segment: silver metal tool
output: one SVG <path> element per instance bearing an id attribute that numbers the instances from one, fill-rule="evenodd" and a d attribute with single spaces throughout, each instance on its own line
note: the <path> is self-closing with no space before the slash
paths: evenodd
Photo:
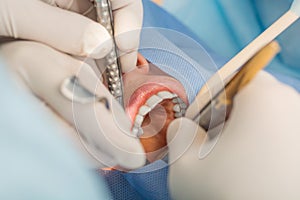
<path id="1" fill-rule="evenodd" d="M 110 110 L 109 100 L 107 98 L 103 97 L 99 97 L 92 93 L 83 86 L 82 85 L 79 80 L 76 76 L 71 76 L 73 77 L 66 78 L 63 82 L 60 89 L 61 92 L 64 96 L 66 98 L 70 101 L 75 103 L 86 104 L 94 103 L 96 101 L 100 102 L 104 104 L 107 110 Z"/>
<path id="2" fill-rule="evenodd" d="M 114 25 L 112 9 L 110 0 L 95 0 L 94 3 L 96 8 L 97 14 L 97 19 L 100 24 L 105 27 L 112 37 L 113 39 L 113 47 L 110 53 L 105 57 L 105 61 L 106 67 L 104 77 L 104 81 L 108 88 L 111 93 L 120 104 L 124 107 L 123 94 L 123 88 L 122 71 L 120 62 L 118 54 L 118 50 L 116 44 L 114 36 Z"/>

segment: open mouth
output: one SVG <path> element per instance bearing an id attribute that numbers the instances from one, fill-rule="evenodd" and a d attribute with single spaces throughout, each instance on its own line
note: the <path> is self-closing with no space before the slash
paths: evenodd
<path id="1" fill-rule="evenodd" d="M 184 116 L 187 108 L 187 99 L 184 91 L 177 85 L 181 83 L 173 82 L 169 82 L 165 81 L 164 84 L 156 82 L 147 83 L 138 88 L 131 96 L 127 106 L 126 105 L 126 110 L 132 121 L 132 133 L 139 138 L 147 155 L 148 161 L 152 162 L 165 156 L 167 151 L 167 142 L 166 135 L 169 124 L 175 119 Z"/>
<path id="2" fill-rule="evenodd" d="M 139 138 L 147 155 L 148 161 L 154 161 L 160 158 L 167 148 L 166 134 L 169 124 L 175 119 L 184 116 L 187 108 L 188 102 L 187 96 L 184 88 L 179 81 L 162 71 L 155 65 L 146 61 L 140 54 L 139 56 L 137 65 L 137 69 L 123 75 L 125 96 L 125 109 L 132 123 L 132 131 L 133 135 Z"/>
<path id="3" fill-rule="evenodd" d="M 184 91 L 180 87 L 176 87 L 177 83 L 173 85 L 173 89 L 171 89 L 158 83 L 148 83 L 138 88 L 132 95 L 126 107 L 126 111 L 132 122 L 132 133 L 139 138 L 144 148 L 148 162 L 152 163 L 153 162 L 164 157 L 167 153 L 167 147 L 166 134 L 168 126 L 173 120 L 184 116 L 187 108 L 187 103 L 188 101 Z M 107 168 L 106 170 L 111 170 L 115 168 Z"/>
<path id="4" fill-rule="evenodd" d="M 128 104 L 127 111 L 129 114 L 133 123 L 132 131 L 135 136 L 139 137 L 143 137 L 144 133 L 143 127 L 150 123 L 144 123 L 147 118 L 151 118 L 150 116 L 153 111 L 157 113 L 153 115 L 165 115 L 165 119 L 162 119 L 163 116 L 158 116 L 157 119 L 152 119 L 151 121 L 161 120 L 158 124 L 156 122 L 156 127 L 160 125 L 163 129 L 162 122 L 167 122 L 171 118 L 178 118 L 184 116 L 187 108 L 187 104 L 182 99 L 177 92 L 157 83 L 149 83 L 144 85 L 137 89 L 131 97 Z M 165 108 L 165 113 L 159 111 L 162 107 Z M 149 137 L 149 134 L 144 136 Z M 160 130 L 157 130 L 157 134 Z"/>

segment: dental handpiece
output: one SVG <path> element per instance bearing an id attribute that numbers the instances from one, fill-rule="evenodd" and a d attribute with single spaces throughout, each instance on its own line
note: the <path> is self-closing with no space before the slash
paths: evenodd
<path id="1" fill-rule="evenodd" d="M 123 94 L 123 88 L 122 71 L 115 39 L 114 36 L 114 25 L 112 9 L 110 0 L 96 0 L 94 1 L 97 13 L 97 19 L 100 24 L 106 28 L 109 33 L 112 37 L 113 41 L 113 47 L 112 49 L 105 58 L 106 70 L 105 68 L 104 81 L 105 81 L 110 92 L 120 104 L 124 107 Z"/>

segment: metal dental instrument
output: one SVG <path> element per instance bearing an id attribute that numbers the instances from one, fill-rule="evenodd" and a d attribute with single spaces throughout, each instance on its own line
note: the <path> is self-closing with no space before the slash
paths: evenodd
<path id="1" fill-rule="evenodd" d="M 194 117 L 194 121 L 198 122 L 201 127 L 207 131 L 210 129 L 214 128 L 223 123 L 229 118 L 230 113 L 233 106 L 233 100 L 236 94 L 250 82 L 256 75 L 259 71 L 266 67 L 277 54 L 280 50 L 279 44 L 276 42 L 271 42 L 255 54 L 246 64 L 242 66 L 241 70 L 226 84 L 225 88 L 218 92 L 216 96 L 212 98 L 212 100 Z"/>
<path id="2" fill-rule="evenodd" d="M 96 8 L 97 14 L 97 19 L 99 23 L 105 27 L 112 37 L 113 39 L 113 47 L 111 51 L 105 58 L 106 70 L 105 68 L 104 80 L 106 83 L 108 88 L 111 93 L 120 104 L 124 107 L 123 94 L 123 89 L 122 72 L 119 58 L 118 57 L 118 51 L 115 40 L 114 35 L 114 25 L 112 9 L 110 0 L 95 0 L 94 3 Z"/>
<path id="3" fill-rule="evenodd" d="M 104 104 L 107 110 L 110 110 L 110 107 L 108 99 L 104 97 L 99 97 L 95 95 L 89 91 L 80 84 L 80 82 L 76 76 L 72 76 L 64 80 L 61 86 L 61 92 L 66 98 L 72 102 L 84 104 L 94 103 L 94 101 L 100 102 Z"/>

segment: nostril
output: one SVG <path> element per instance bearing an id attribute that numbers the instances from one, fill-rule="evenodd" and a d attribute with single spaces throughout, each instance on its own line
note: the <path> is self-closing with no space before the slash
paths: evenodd
<path id="1" fill-rule="evenodd" d="M 148 63 L 146 59 L 139 53 L 138 52 L 137 62 L 137 66 L 147 65 Z"/>
<path id="2" fill-rule="evenodd" d="M 139 53 L 138 54 L 137 63 L 137 67 L 139 70 L 143 70 L 143 73 L 148 73 L 149 71 L 149 64 L 147 60 Z"/>

